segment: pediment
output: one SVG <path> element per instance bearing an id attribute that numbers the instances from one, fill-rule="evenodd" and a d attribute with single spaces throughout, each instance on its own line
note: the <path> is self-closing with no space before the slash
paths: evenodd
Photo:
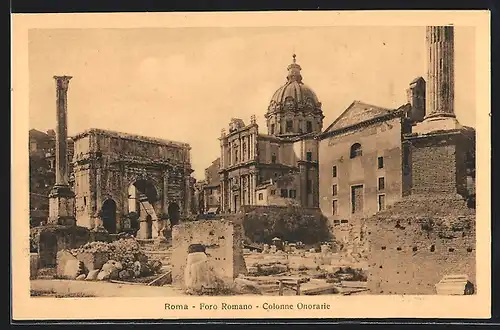
<path id="1" fill-rule="evenodd" d="M 350 126 L 378 117 L 388 114 L 393 110 L 372 105 L 368 104 L 359 101 L 355 101 L 328 127 L 324 133 L 333 131 Z"/>

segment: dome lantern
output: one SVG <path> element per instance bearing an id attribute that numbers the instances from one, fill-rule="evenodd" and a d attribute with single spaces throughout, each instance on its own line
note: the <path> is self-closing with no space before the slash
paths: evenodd
<path id="1" fill-rule="evenodd" d="M 268 128 L 268 134 L 278 136 L 295 136 L 308 133 L 320 132 L 322 128 L 322 121 L 324 117 L 321 108 L 321 103 L 312 89 L 303 83 L 301 72 L 301 66 L 296 63 L 296 55 L 293 53 L 293 62 L 287 67 L 288 73 L 286 83 L 276 90 L 271 99 L 265 116 Z"/>
<path id="2" fill-rule="evenodd" d="M 287 79 L 288 82 L 296 81 L 300 83 L 302 81 L 302 77 L 300 73 L 301 69 L 300 64 L 299 66 L 296 62 L 296 54 L 293 54 L 293 63 L 288 66 L 287 68 L 288 72 Z"/>

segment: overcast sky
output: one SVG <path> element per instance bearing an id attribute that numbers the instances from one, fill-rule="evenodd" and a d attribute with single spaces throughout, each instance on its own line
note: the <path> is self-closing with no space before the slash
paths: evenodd
<path id="1" fill-rule="evenodd" d="M 192 146 L 192 163 L 197 180 L 203 178 L 204 170 L 220 153 L 219 137 L 221 129 L 226 127 L 232 117 L 242 118 L 247 124 L 252 114 L 256 114 L 258 123 L 265 129 L 264 116 L 271 96 L 286 80 L 286 68 L 295 52 L 302 69 L 303 82 L 315 91 L 323 105 L 325 129 L 352 101 L 357 100 L 376 105 L 395 108 L 407 102 L 405 89 L 413 78 L 420 76 L 426 78 L 425 27 L 347 27 L 273 28 L 176 28 L 142 29 L 83 29 L 31 30 L 29 34 L 30 127 L 45 131 L 55 127 L 55 88 L 54 75 L 72 75 L 68 95 L 68 134 L 73 135 L 89 128 L 101 128 L 186 142 Z M 475 87 L 474 28 L 458 27 L 455 31 L 455 111 L 461 124 L 475 127 Z"/>

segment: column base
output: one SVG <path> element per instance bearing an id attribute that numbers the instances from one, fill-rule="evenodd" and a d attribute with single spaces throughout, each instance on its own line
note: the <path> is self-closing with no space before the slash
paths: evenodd
<path id="1" fill-rule="evenodd" d="M 454 115 L 438 114 L 439 115 L 434 115 L 427 117 L 420 123 L 414 126 L 411 133 L 423 134 L 427 134 L 435 132 L 443 131 L 447 131 L 458 130 L 462 129 L 463 127 L 458 121 Z"/>
<path id="2" fill-rule="evenodd" d="M 53 225 L 74 226 L 76 225 L 76 219 L 74 214 L 75 208 L 75 195 L 69 186 L 65 185 L 55 185 L 51 191 L 49 195 L 49 214 L 48 223 Z"/>

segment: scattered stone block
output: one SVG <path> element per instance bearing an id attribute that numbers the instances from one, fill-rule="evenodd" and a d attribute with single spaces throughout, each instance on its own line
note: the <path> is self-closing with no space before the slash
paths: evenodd
<path id="1" fill-rule="evenodd" d="M 207 259 L 205 253 L 199 252 L 194 252 L 196 253 L 189 254 L 187 264 L 185 270 L 185 284 L 188 291 L 197 294 L 201 293 L 205 289 L 213 289 L 215 290 L 225 288 L 224 282 L 215 269 L 214 265 Z"/>
<path id="2" fill-rule="evenodd" d="M 120 270 L 118 274 L 118 278 L 121 280 L 126 280 L 131 278 L 135 275 L 134 274 L 132 271 L 128 270 Z"/>
<path id="3" fill-rule="evenodd" d="M 158 273 L 161 269 L 163 265 L 162 264 L 159 260 L 153 260 L 149 262 L 148 261 L 148 266 L 152 273 Z"/>
<path id="4" fill-rule="evenodd" d="M 474 285 L 469 280 L 468 275 L 446 275 L 435 285 L 437 294 L 440 295 L 470 295 L 474 294 Z"/>
<path id="5" fill-rule="evenodd" d="M 82 265 L 80 261 L 76 260 L 68 260 L 65 264 L 64 268 L 62 272 L 57 276 L 61 278 L 74 279 L 82 273 Z"/>
<path id="6" fill-rule="evenodd" d="M 224 276 L 224 280 L 232 282 L 240 273 L 246 274 L 247 270 L 242 247 L 243 237 L 241 224 L 237 224 L 227 220 L 201 220 L 203 221 L 185 222 L 173 227 L 172 236 L 172 252 L 171 256 L 172 274 L 172 283 L 175 285 L 185 286 L 185 271 L 188 259 L 188 250 L 191 245 L 198 244 L 203 246 L 206 251 L 208 259 L 221 276 Z"/>
<path id="7" fill-rule="evenodd" d="M 63 278 L 75 279 L 79 275 L 81 274 L 83 266 L 79 260 L 75 257 L 68 251 L 62 250 L 57 253 L 57 264 L 56 273 L 58 277 Z"/>
<path id="8" fill-rule="evenodd" d="M 82 252 L 84 253 L 80 253 L 75 257 L 79 260 L 83 262 L 87 271 L 89 271 L 97 269 L 101 269 L 104 264 L 108 261 L 107 256 L 107 254 L 98 252 L 94 253 L 86 252 Z"/>
<path id="9" fill-rule="evenodd" d="M 100 271 L 99 269 L 93 269 L 95 270 L 90 270 L 85 279 L 85 280 L 92 281 L 97 280 L 97 277 Z"/>
<path id="10" fill-rule="evenodd" d="M 77 276 L 76 279 L 77 280 L 85 280 L 86 279 L 86 275 L 85 274 L 81 274 Z"/>
<path id="11" fill-rule="evenodd" d="M 240 294 L 250 293 L 257 294 L 262 294 L 262 292 L 258 284 L 252 281 L 239 277 L 237 277 L 234 281 L 235 286 L 234 287 L 235 291 Z"/>
<path id="12" fill-rule="evenodd" d="M 108 271 L 101 271 L 98 273 L 97 280 L 103 281 L 104 280 L 109 280 L 110 278 L 111 273 Z"/>

